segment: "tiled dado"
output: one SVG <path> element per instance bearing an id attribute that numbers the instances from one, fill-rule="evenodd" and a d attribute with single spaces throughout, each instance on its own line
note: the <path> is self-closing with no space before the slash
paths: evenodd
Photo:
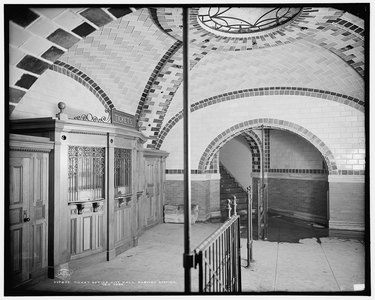
<path id="1" fill-rule="evenodd" d="M 203 172 L 208 169 L 212 158 L 227 141 L 251 129 L 258 128 L 262 125 L 273 128 L 280 129 L 285 129 L 298 135 L 306 139 L 315 146 L 325 159 L 330 174 L 339 174 L 333 154 L 325 144 L 315 135 L 300 125 L 287 121 L 275 119 L 263 118 L 265 119 L 255 119 L 239 123 L 229 128 L 220 134 L 214 139 L 211 142 L 205 150 L 199 162 L 198 169 Z"/>
<path id="2" fill-rule="evenodd" d="M 267 172 L 272 173 L 283 173 L 308 174 L 328 174 L 328 170 L 322 169 L 280 169 L 275 168 L 271 169 L 268 169 Z"/>
<path id="3" fill-rule="evenodd" d="M 284 173 L 303 174 L 329 174 L 329 171 L 325 169 L 270 169 L 266 172 L 271 173 Z M 342 175 L 365 175 L 365 170 L 337 170 L 337 174 Z"/>
<path id="4" fill-rule="evenodd" d="M 5 7 L 5 17 L 10 20 L 9 27 L 10 31 L 9 38 L 9 44 L 17 48 L 18 52 L 24 54 L 9 68 L 17 68 L 35 74 L 24 73 L 14 82 L 10 82 L 9 99 L 9 103 L 17 104 L 39 77 L 46 70 L 70 48 L 78 42 L 99 28 L 133 11 L 129 7 L 116 8 L 82 8 L 78 9 L 64 8 L 50 8 L 18 6 L 9 5 Z M 15 107 L 11 104 L 11 110 Z"/>
<path id="5" fill-rule="evenodd" d="M 278 173 L 299 174 L 329 174 L 329 171 L 324 169 L 267 169 L 269 170 L 265 170 L 265 172 L 272 173 Z M 363 170 L 337 170 L 338 175 L 365 175 L 365 171 Z M 209 168 L 211 169 L 205 171 L 197 169 L 193 169 L 191 170 L 191 174 L 200 174 L 215 173 L 219 173 L 218 169 L 213 169 Z M 166 174 L 184 174 L 184 170 L 182 169 L 166 169 Z M 259 169 L 253 170 L 253 172 L 260 172 L 260 167 Z"/>
<path id="6" fill-rule="evenodd" d="M 260 88 L 248 89 L 230 92 L 218 95 L 196 102 L 191 105 L 191 112 L 222 102 L 233 100 L 240 98 L 259 96 L 282 95 L 298 96 L 315 97 L 337 102 L 350 106 L 364 113 L 365 102 L 356 98 L 342 94 L 328 91 L 308 88 L 296 87 L 262 87 Z M 176 123 L 182 119 L 182 111 L 180 111 L 168 121 L 159 134 L 157 139 L 154 144 L 156 149 L 160 149 L 161 146 L 166 136 Z"/>
<path id="7" fill-rule="evenodd" d="M 200 174 L 215 173 L 219 173 L 218 169 L 212 169 L 204 171 L 196 169 L 192 169 L 191 172 L 191 174 Z M 166 174 L 184 174 L 184 169 L 166 169 Z"/>
<path id="8" fill-rule="evenodd" d="M 90 90 L 100 101 L 103 105 L 107 111 L 109 111 L 114 108 L 114 105 L 108 96 L 100 87 L 97 83 L 84 73 L 73 66 L 66 63 L 60 61 L 56 61 L 50 68 L 52 70 L 70 77 Z"/>

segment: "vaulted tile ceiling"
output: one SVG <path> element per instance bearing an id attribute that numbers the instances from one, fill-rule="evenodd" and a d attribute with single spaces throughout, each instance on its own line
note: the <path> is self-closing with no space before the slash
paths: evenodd
<path id="1" fill-rule="evenodd" d="M 160 148 L 169 128 L 178 121 L 182 107 L 182 9 L 173 7 L 141 8 L 124 7 L 106 8 L 31 8 L 18 8 L 9 11 L 9 92 L 10 118 L 41 117 L 52 117 L 57 111 L 57 102 L 65 101 L 73 114 L 86 113 L 103 114 L 114 108 L 135 115 L 140 129 L 148 137 L 147 148 Z M 301 7 L 279 24 L 274 23 L 261 30 L 243 30 L 239 32 L 225 32 L 226 28 L 210 28 L 197 17 L 205 11 L 197 7 L 190 10 L 190 61 L 191 73 L 190 92 L 193 109 L 198 109 L 217 99 L 223 100 L 234 91 L 263 94 L 267 92 L 282 93 L 315 93 L 334 101 L 345 103 L 363 111 L 364 103 L 364 20 L 343 10 L 326 7 Z M 67 80 L 71 81 L 72 91 L 65 91 L 62 83 Z M 73 95 L 82 85 L 88 94 Z M 94 96 L 96 102 L 86 102 Z M 60 95 L 70 99 L 59 99 Z"/>

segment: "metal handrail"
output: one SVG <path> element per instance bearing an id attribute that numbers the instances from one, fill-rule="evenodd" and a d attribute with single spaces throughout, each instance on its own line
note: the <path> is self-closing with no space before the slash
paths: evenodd
<path id="1" fill-rule="evenodd" d="M 210 244 L 212 244 L 212 242 L 216 240 L 217 237 L 221 234 L 235 222 L 239 217 L 239 215 L 234 215 L 228 220 L 224 223 L 223 223 L 221 227 L 219 228 L 213 233 L 205 240 L 200 243 L 195 249 L 194 252 L 197 253 L 200 251 L 203 251 L 207 249 Z"/>
<path id="2" fill-rule="evenodd" d="M 232 208 L 232 201 L 228 199 L 228 213 L 229 219 L 224 223 L 213 233 L 205 240 L 198 245 L 192 253 L 193 259 L 193 265 L 195 269 L 198 267 L 199 281 L 199 292 L 241 292 L 242 287 L 241 280 L 240 225 L 240 218 L 234 209 L 234 214 L 230 218 L 230 211 Z M 236 200 L 234 197 L 233 204 L 234 208 L 236 207 Z"/>

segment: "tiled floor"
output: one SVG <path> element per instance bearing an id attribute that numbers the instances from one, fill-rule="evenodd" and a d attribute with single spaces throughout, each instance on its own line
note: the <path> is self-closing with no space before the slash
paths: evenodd
<path id="1" fill-rule="evenodd" d="M 364 285 L 365 249 L 362 235 L 351 232 L 341 233 L 341 237 L 331 237 L 327 229 L 318 230 L 318 239 L 316 234 L 317 230 L 310 225 L 281 218 L 270 218 L 270 232 L 268 241 L 254 241 L 253 252 L 254 260 L 249 268 L 242 267 L 242 287 L 244 292 L 283 292 L 287 291 L 306 292 L 327 292 L 352 291 Z M 98 263 L 89 267 L 72 271 L 65 281 L 48 279 L 30 287 L 28 293 L 39 294 L 45 292 L 52 294 L 59 293 L 125 293 L 148 292 L 184 292 L 184 271 L 182 265 L 183 241 L 183 224 L 161 224 L 143 233 L 139 240 L 139 245 L 121 254 L 111 261 Z M 192 226 L 191 249 L 195 247 L 207 236 L 222 224 L 204 223 L 197 223 Z M 246 228 L 243 228 L 241 243 L 242 265 L 246 266 Z M 193 291 L 196 286 L 197 278 L 197 270 L 192 269 Z M 301 234 L 302 240 L 297 237 Z M 308 237 L 309 228 L 311 233 Z M 300 226 L 300 231 L 296 230 Z"/>

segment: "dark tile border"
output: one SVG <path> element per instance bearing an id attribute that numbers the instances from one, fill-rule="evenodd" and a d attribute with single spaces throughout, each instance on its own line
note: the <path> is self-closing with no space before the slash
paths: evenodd
<path id="1" fill-rule="evenodd" d="M 273 173 L 283 173 L 308 174 L 328 174 L 328 170 L 322 169 L 286 169 L 272 168 L 274 169 L 270 169 L 266 172 Z"/>
<path id="2" fill-rule="evenodd" d="M 194 103 L 191 106 L 191 112 L 225 101 L 235 100 L 241 98 L 259 96 L 279 95 L 302 96 L 320 98 L 350 106 L 362 112 L 365 110 L 365 102 L 356 98 L 342 94 L 324 90 L 298 87 L 260 87 L 262 88 L 257 88 L 234 91 L 210 97 Z M 180 111 L 168 121 L 159 134 L 155 144 L 155 149 L 160 149 L 161 146 L 166 136 L 176 123 L 182 119 L 182 111 Z"/>
<path id="3" fill-rule="evenodd" d="M 140 121 L 140 115 L 141 117 L 143 111 L 148 108 L 144 106 L 146 100 L 150 92 L 150 91 L 154 85 L 158 85 L 158 82 L 155 82 L 157 78 L 161 71 L 164 67 L 167 62 L 176 52 L 182 45 L 182 42 L 178 41 L 176 41 L 167 51 L 160 60 L 152 72 L 150 76 L 142 93 L 142 95 L 137 108 L 136 115 L 135 115 L 138 122 Z"/>
<path id="4" fill-rule="evenodd" d="M 252 171 L 255 172 L 259 172 L 261 167 L 261 162 L 260 149 L 261 141 L 259 138 L 253 131 L 249 130 L 249 131 L 242 133 L 241 136 L 246 140 L 249 145 L 252 155 Z"/>
<path id="5" fill-rule="evenodd" d="M 191 174 L 200 174 L 215 173 L 219 173 L 218 170 L 208 170 L 204 172 L 203 172 L 200 170 L 195 169 L 191 169 Z M 184 174 L 184 169 L 166 169 L 165 173 L 168 174 Z"/>
<path id="6" fill-rule="evenodd" d="M 50 68 L 50 69 L 59 73 L 67 76 L 73 79 L 84 86 L 98 98 L 108 112 L 115 107 L 114 105 L 108 96 L 100 87 L 96 82 L 87 75 L 78 69 L 66 63 L 60 61 L 56 61 Z"/>
<path id="7" fill-rule="evenodd" d="M 212 140 L 202 155 L 198 166 L 198 170 L 202 170 L 203 174 L 208 167 L 213 156 L 227 141 L 234 137 L 255 127 L 258 127 L 262 125 L 269 127 L 278 129 L 280 128 L 285 129 L 304 138 L 314 145 L 320 152 L 324 158 L 329 170 L 329 174 L 339 174 L 333 154 L 325 144 L 315 135 L 303 127 L 294 123 L 282 120 L 265 118 L 266 119 L 255 119 L 239 123 L 227 129 Z"/>

